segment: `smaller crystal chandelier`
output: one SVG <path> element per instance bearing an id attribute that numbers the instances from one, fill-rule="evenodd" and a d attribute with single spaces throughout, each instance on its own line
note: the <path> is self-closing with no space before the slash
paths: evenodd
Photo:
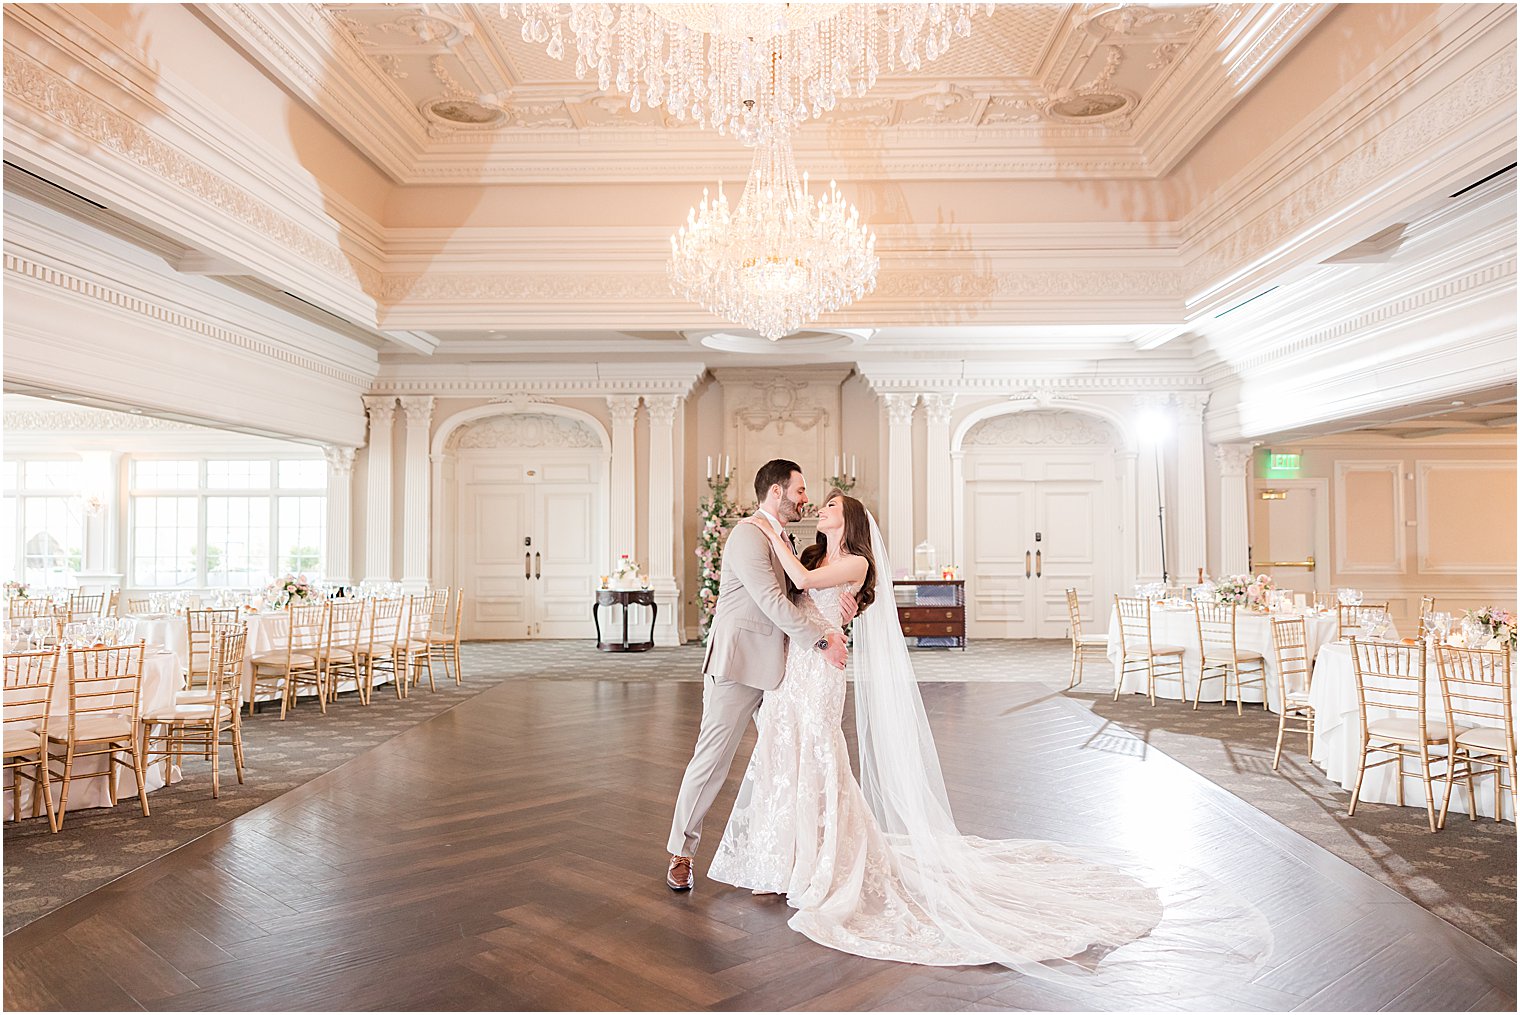
<path id="1" fill-rule="evenodd" d="M 806 173 L 799 177 L 788 138 L 782 134 L 756 149 L 754 162 L 737 208 L 731 211 L 720 181 L 715 201 L 704 187 L 702 203 L 689 212 L 687 223 L 672 237 L 668 272 L 674 293 L 700 304 L 717 315 L 775 341 L 821 316 L 854 302 L 874 289 L 879 266 L 874 237 L 831 180 L 828 193 L 816 198 L 810 193 Z"/>

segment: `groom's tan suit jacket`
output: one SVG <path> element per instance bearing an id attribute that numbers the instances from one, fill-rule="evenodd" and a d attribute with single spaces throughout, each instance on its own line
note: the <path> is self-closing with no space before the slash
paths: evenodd
<path id="1" fill-rule="evenodd" d="M 735 526 L 724 544 L 719 593 L 703 674 L 720 677 L 764 691 L 778 687 L 784 672 L 788 637 L 804 647 L 813 645 L 832 629 L 809 616 L 788 598 L 785 571 L 764 532 L 754 525 L 742 523 Z"/>

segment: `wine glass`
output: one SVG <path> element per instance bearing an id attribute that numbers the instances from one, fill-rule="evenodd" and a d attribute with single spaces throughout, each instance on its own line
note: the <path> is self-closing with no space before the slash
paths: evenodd
<path id="1" fill-rule="evenodd" d="M 1338 591 L 1338 600 L 1341 604 L 1354 607 L 1359 606 L 1362 601 L 1363 596 L 1361 591 L 1353 588 L 1343 588 Z"/>
<path id="2" fill-rule="evenodd" d="M 1381 641 L 1391 625 L 1391 618 L 1385 609 L 1368 609 L 1361 612 L 1362 625 L 1367 631 L 1373 640 Z"/>
<path id="3" fill-rule="evenodd" d="M 1448 612 L 1433 612 L 1427 614 L 1427 624 L 1428 632 L 1434 636 L 1438 644 L 1443 643 L 1451 627 L 1452 615 Z"/>
<path id="4" fill-rule="evenodd" d="M 63 626 L 63 638 L 72 647 L 84 647 L 85 625 L 81 622 L 69 622 Z"/>

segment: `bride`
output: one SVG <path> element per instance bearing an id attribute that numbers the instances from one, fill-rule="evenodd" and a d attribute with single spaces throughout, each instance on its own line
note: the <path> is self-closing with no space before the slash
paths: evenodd
<path id="1" fill-rule="evenodd" d="M 1206 953 L 1198 968 L 1218 972 L 1221 951 L 1254 967 L 1264 950 L 1265 928 L 1256 911 L 1210 888 L 1180 888 L 1178 878 L 1145 878 L 1143 862 L 1126 863 L 1124 870 L 1092 851 L 1043 841 L 989 840 L 960 834 L 951 815 L 938 758 L 896 615 L 888 565 L 878 527 L 860 502 L 835 490 L 819 511 L 817 541 L 798 558 L 769 526 L 762 525 L 792 581 L 806 592 L 801 606 L 836 624 L 841 590 L 854 590 L 859 610 L 855 628 L 855 700 L 862 781 L 854 779 L 841 723 L 847 678 L 815 651 L 791 647 L 780 688 L 766 694 L 756 720 L 760 735 L 708 876 L 758 893 L 780 893 L 795 910 L 788 925 L 820 944 L 867 957 L 934 965 L 999 963 L 1032 972 L 1096 974 L 1114 950 L 1150 938 L 1147 983 L 1155 984 L 1155 959 L 1200 950 Z M 1165 915 L 1171 933 L 1157 933 Z"/>

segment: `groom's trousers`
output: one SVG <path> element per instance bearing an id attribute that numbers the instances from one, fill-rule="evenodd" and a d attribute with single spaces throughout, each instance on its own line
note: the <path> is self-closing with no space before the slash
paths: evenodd
<path id="1" fill-rule="evenodd" d="M 671 855 L 694 856 L 700 840 L 703 819 L 724 783 L 746 728 L 761 703 L 763 693 L 760 689 L 737 683 L 720 676 L 706 676 L 704 680 L 703 711 L 699 734 L 692 758 L 687 767 L 677 799 L 668 846 Z"/>

